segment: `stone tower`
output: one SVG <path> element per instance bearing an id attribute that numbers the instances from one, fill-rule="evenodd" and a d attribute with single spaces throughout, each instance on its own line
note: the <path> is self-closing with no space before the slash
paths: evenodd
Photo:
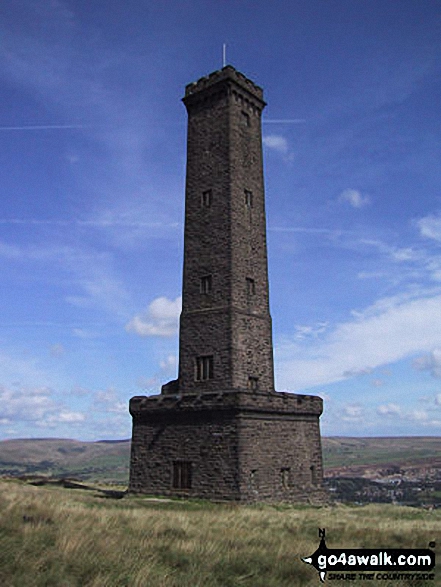
<path id="1" fill-rule="evenodd" d="M 184 101 L 188 114 L 187 166 L 184 253 L 183 300 L 180 329 L 179 388 L 183 393 L 220 390 L 244 390 L 255 387 L 274 392 L 273 361 L 269 307 L 261 127 L 261 113 L 265 105 L 261 89 L 229 66 L 219 72 L 187 86 Z M 207 365 L 207 372 L 197 373 L 199 356 Z"/>
<path id="2" fill-rule="evenodd" d="M 275 392 L 268 280 L 261 126 L 261 114 L 265 106 L 262 89 L 229 65 L 188 86 L 183 99 L 188 115 L 183 287 L 183 304 L 180 322 L 179 369 L 178 378 L 164 385 L 159 396 L 131 398 L 130 409 L 133 419 L 130 490 L 135 492 L 186 495 L 218 499 L 288 501 L 321 498 L 322 463 L 319 425 L 322 403 L 321 398 Z"/>

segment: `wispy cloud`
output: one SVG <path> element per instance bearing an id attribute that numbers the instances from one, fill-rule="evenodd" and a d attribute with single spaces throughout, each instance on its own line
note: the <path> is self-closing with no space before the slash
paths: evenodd
<path id="1" fill-rule="evenodd" d="M 319 228 L 296 226 L 276 226 L 268 225 L 268 231 L 276 232 L 297 233 L 315 235 L 320 235 L 327 236 L 333 238 L 339 237 L 343 235 L 354 235 L 354 232 L 345 230 L 338 229 L 323 228 Z"/>
<path id="2" fill-rule="evenodd" d="M 359 190 L 351 189 L 345 189 L 338 197 L 338 202 L 343 203 L 348 203 L 352 208 L 360 209 L 370 204 L 370 200 L 369 196 L 362 194 Z"/>
<path id="3" fill-rule="evenodd" d="M 363 372 L 407 358 L 423 352 L 431 352 L 435 348 L 441 347 L 441 330 L 440 326 L 441 306 L 441 294 L 432 297 L 400 300 L 398 296 L 394 301 L 387 300 L 367 309 L 354 320 L 339 324 L 324 337 L 317 342 L 307 341 L 304 345 L 294 340 L 290 343 L 285 341 L 279 345 L 276 351 L 278 366 L 279 387 L 296 390 L 334 382 L 345 379 L 350 374 Z"/>
<path id="4" fill-rule="evenodd" d="M 363 420 L 365 416 L 365 410 L 361 405 L 357 404 L 351 404 L 344 406 L 343 411 L 341 416 L 343 421 L 357 423 Z"/>
<path id="5" fill-rule="evenodd" d="M 88 127 L 88 125 L 76 124 L 49 124 L 47 125 L 32 125 L 10 126 L 0 126 L 0 131 L 27 131 L 50 130 L 60 130 L 79 129 L 83 129 Z"/>
<path id="6" fill-rule="evenodd" d="M 159 362 L 159 370 L 151 377 L 142 377 L 138 378 L 136 385 L 149 395 L 155 395 L 159 392 L 161 385 L 172 378 L 176 377 L 177 366 L 178 362 L 176 355 L 171 355 L 171 354 Z"/>
<path id="7" fill-rule="evenodd" d="M 418 220 L 417 225 L 419 229 L 422 236 L 436 241 L 441 242 L 441 214 L 436 215 L 429 215 Z"/>
<path id="8" fill-rule="evenodd" d="M 0 256 L 9 260 L 32 265 L 34 275 L 37 268 L 43 268 L 48 265 L 59 268 L 59 280 L 63 279 L 65 285 L 67 276 L 71 289 L 71 293 L 64 296 L 67 302 L 80 307 L 86 307 L 95 306 L 121 319 L 127 319 L 126 309 L 129 305 L 129 295 L 122 281 L 118 276 L 113 266 L 113 258 L 111 254 L 97 251 L 83 247 L 76 247 L 63 245 L 19 246 L 0 243 Z"/>
<path id="9" fill-rule="evenodd" d="M 376 412 L 381 418 L 402 421 L 412 422 L 424 427 L 439 428 L 441 427 L 441 418 L 436 414 L 425 409 L 417 408 L 406 408 L 394 403 L 389 403 L 385 404 L 378 405 Z"/>
<path id="10" fill-rule="evenodd" d="M 263 137 L 263 145 L 268 148 L 278 152 L 284 155 L 288 154 L 288 141 L 283 136 L 279 135 L 267 135 Z"/>
<path id="11" fill-rule="evenodd" d="M 441 378 L 441 348 L 434 348 L 429 354 L 416 358 L 413 362 L 413 366 L 416 370 L 421 371 L 426 371 L 430 372 L 432 376 L 437 378 Z"/>
<path id="12" fill-rule="evenodd" d="M 107 210 L 98 217 L 85 220 L 79 219 L 66 219 L 56 218 L 52 219 L 38 218 L 0 218 L 0 225 L 35 227 L 33 228 L 68 227 L 73 230 L 86 230 L 105 231 L 111 236 L 113 245 L 117 246 L 138 245 L 142 240 L 154 238 L 167 238 L 181 228 L 182 223 L 174 221 L 169 221 L 162 217 L 159 221 L 144 220 L 141 216 L 136 219 L 136 212 L 132 211 L 133 218 L 125 217 L 119 217 L 116 212 L 111 212 Z M 9 255 L 13 257 L 14 245 L 0 243 L 0 254 L 6 256 L 9 248 Z"/>
<path id="13" fill-rule="evenodd" d="M 264 118 L 262 121 L 263 124 L 279 124 L 283 125 L 284 124 L 302 124 L 307 122 L 307 120 L 305 119 L 270 119 Z"/>

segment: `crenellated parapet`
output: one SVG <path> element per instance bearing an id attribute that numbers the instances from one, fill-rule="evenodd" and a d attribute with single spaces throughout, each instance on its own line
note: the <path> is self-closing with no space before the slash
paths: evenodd
<path id="1" fill-rule="evenodd" d="M 132 416 L 147 417 L 172 411 L 176 411 L 181 413 L 188 412 L 213 411 L 217 413 L 234 410 L 248 414 L 252 412 L 270 414 L 279 414 L 297 416 L 308 416 L 319 417 L 323 410 L 323 400 L 317 396 L 295 394 L 283 392 L 255 393 L 242 392 L 233 390 L 211 393 L 170 395 L 140 396 L 133 397 L 130 402 L 130 412 Z"/>
<path id="2" fill-rule="evenodd" d="M 256 114 L 260 115 L 266 104 L 263 98 L 263 90 L 257 85 L 233 67 L 228 65 L 186 86 L 185 94 L 183 101 L 188 111 L 209 105 L 226 97 L 231 96 L 245 108 Z"/>

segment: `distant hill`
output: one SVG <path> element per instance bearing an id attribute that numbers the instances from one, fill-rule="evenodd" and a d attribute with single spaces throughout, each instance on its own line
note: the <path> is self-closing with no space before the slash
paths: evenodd
<path id="1" fill-rule="evenodd" d="M 19 439 L 0 441 L 0 475 L 14 476 L 33 475 L 41 475 L 76 478 L 83 480 L 126 484 L 128 480 L 130 452 L 130 440 L 112 441 L 87 442 L 65 439 Z"/>
<path id="2" fill-rule="evenodd" d="M 380 470 L 411 469 L 441 468 L 441 437 L 371 437 L 365 438 L 343 437 L 329 437 L 323 439 L 323 453 L 326 475 L 363 476 L 377 476 L 375 472 Z"/>
<path id="3" fill-rule="evenodd" d="M 129 471 L 130 440 L 89 442 L 64 439 L 19 439 L 0 441 L 0 475 L 16 477 L 20 476 L 39 475 L 74 478 L 86 481 L 127 484 Z M 330 476 L 375 476 L 375 471 L 398 468 L 441 468 L 441 437 L 384 437 L 374 438 L 328 437 L 323 439 L 323 453 L 326 474 Z"/>

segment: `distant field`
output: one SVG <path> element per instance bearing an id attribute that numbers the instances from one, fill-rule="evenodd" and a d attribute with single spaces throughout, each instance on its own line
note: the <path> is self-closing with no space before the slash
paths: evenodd
<path id="1" fill-rule="evenodd" d="M 34 439 L 0 441 L 0 475 L 16 476 L 25 475 L 43 475 L 72 477 L 87 481 L 124 484 L 128 482 L 130 448 L 130 440 L 111 442 L 85 442 L 61 439 Z M 436 465 L 441 468 L 441 437 L 360 438 L 338 437 L 323 438 L 323 450 L 325 470 L 340 467 L 359 467 L 365 465 Z"/>
<path id="2" fill-rule="evenodd" d="M 356 465 L 373 465 L 388 464 L 411 465 L 441 459 L 441 437 L 381 437 L 375 438 L 329 437 L 323 439 L 323 455 L 326 468 Z"/>
<path id="3" fill-rule="evenodd" d="M 327 547 L 332 548 L 427 548 L 429 543 L 439 538 L 441 512 L 386 505 L 372 505 L 360 507 L 337 506 L 317 508 L 302 506 L 251 506 L 179 500 L 151 500 L 139 497 L 126 497 L 120 500 L 106 499 L 92 491 L 62 489 L 57 487 L 36 487 L 15 480 L 0 482 L 0 585 L 7 587 L 315 587 L 320 584 L 317 572 L 300 560 L 316 551 L 319 541 L 317 528 L 326 528 Z M 435 581 L 411 583 L 400 581 L 369 581 L 382 587 L 411 585 L 439 587 L 441 576 L 435 569 Z M 367 581 L 357 578 L 351 585 L 365 585 Z"/>

